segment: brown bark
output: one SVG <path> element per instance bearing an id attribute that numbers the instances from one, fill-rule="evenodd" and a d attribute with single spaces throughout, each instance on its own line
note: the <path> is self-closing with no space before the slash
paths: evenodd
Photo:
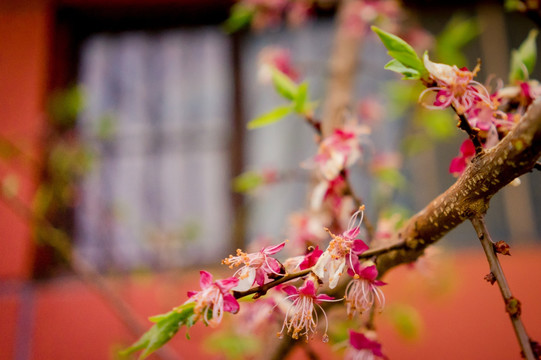
<path id="1" fill-rule="evenodd" d="M 534 102 L 518 125 L 495 147 L 481 153 L 474 158 L 461 177 L 446 191 L 435 199 L 422 210 L 408 220 L 399 233 L 397 242 L 403 242 L 405 246 L 400 249 L 394 250 L 378 257 L 378 269 L 381 275 L 391 268 L 400 264 L 414 261 L 423 254 L 424 249 L 442 238 L 445 234 L 464 221 L 485 213 L 488 208 L 490 199 L 501 189 L 515 178 L 532 170 L 541 155 L 541 98 Z"/>

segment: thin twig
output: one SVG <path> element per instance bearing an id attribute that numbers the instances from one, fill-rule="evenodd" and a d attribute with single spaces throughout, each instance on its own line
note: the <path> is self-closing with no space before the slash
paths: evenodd
<path id="1" fill-rule="evenodd" d="M 459 117 L 459 120 L 458 127 L 466 132 L 470 138 L 474 145 L 475 150 L 476 154 L 482 153 L 483 149 L 483 148 L 481 143 L 478 137 L 478 130 L 471 127 L 471 126 L 468 120 L 464 114 L 458 112 L 456 108 L 453 105 L 452 107 L 455 112 Z"/>
<path id="2" fill-rule="evenodd" d="M 304 117 L 306 121 L 317 133 L 320 137 L 322 134 L 321 125 L 321 121 L 314 118 L 313 116 L 304 114 L 306 115 Z"/>
<path id="3" fill-rule="evenodd" d="M 238 291 L 234 291 L 233 294 L 236 299 L 241 299 L 239 298 L 245 297 L 252 294 L 258 294 L 258 296 L 262 296 L 266 294 L 267 291 L 274 287 L 286 282 L 308 275 L 312 271 L 312 267 L 298 272 L 293 273 L 289 273 L 278 279 L 260 286 L 257 286 L 248 290 L 240 292 Z"/>
<path id="4" fill-rule="evenodd" d="M 528 360 L 535 360 L 529 337 L 521 320 L 520 313 L 521 315 L 520 301 L 512 296 L 512 294 L 494 249 L 494 244 L 486 227 L 483 214 L 470 219 L 480 240 L 490 266 L 490 270 L 497 282 L 506 305 L 506 310 L 508 313 L 517 337 L 517 339 L 525 357 Z"/>

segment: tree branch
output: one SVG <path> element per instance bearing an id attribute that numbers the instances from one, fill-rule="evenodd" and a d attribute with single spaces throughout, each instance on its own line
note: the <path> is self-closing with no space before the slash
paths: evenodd
<path id="1" fill-rule="evenodd" d="M 520 301 L 513 297 L 497 256 L 494 250 L 494 244 L 486 227 L 484 219 L 484 215 L 479 215 L 470 220 L 480 240 L 490 266 L 490 270 L 498 284 L 506 305 L 506 310 L 508 313 L 517 337 L 517 339 L 524 355 L 527 360 L 535 360 L 529 337 L 522 322 L 520 317 L 521 311 Z"/>
<path id="2" fill-rule="evenodd" d="M 431 202 L 425 208 L 409 219 L 399 232 L 397 242 L 404 242 L 406 246 L 379 256 L 377 262 L 379 274 L 383 275 L 389 269 L 400 264 L 412 262 L 422 255 L 425 248 L 439 240 L 447 233 L 465 220 L 485 213 L 491 198 L 501 189 L 515 178 L 532 170 L 541 155 L 541 99 L 537 99 L 530 107 L 516 127 L 494 147 L 479 154 L 474 158 L 461 177 L 446 191 Z"/>

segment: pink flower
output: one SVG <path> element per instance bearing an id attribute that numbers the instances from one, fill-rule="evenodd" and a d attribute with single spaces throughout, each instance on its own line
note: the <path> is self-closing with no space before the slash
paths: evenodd
<path id="1" fill-rule="evenodd" d="M 284 264 L 287 270 L 291 272 L 299 270 L 303 270 L 308 269 L 314 266 L 323 252 L 317 245 L 316 248 L 307 254 L 303 256 L 298 256 L 291 258 L 287 259 Z"/>
<path id="2" fill-rule="evenodd" d="M 363 210 L 361 207 L 351 218 L 347 230 L 340 235 L 336 235 L 327 230 L 332 238 L 326 250 L 321 256 L 314 267 L 313 271 L 321 280 L 328 279 L 330 289 L 336 287 L 339 279 L 344 272 L 347 262 L 352 266 L 355 258 L 359 255 L 366 251 L 369 247 L 361 240 L 356 238 L 359 234 L 363 216 Z"/>
<path id="3" fill-rule="evenodd" d="M 475 154 L 475 148 L 472 141 L 468 137 L 462 144 L 460 148 L 460 155 L 452 159 L 451 164 L 450 162 L 449 172 L 455 176 L 459 176 L 463 173 L 467 166 L 468 162 L 472 159 Z"/>
<path id="4" fill-rule="evenodd" d="M 290 78 L 291 80 L 296 81 L 299 79 L 299 73 L 294 67 L 291 58 L 290 50 L 275 46 L 269 46 L 260 51 L 259 58 L 259 62 L 258 79 L 263 83 L 270 83 L 272 78 L 272 70 L 275 69 L 281 72 Z"/>
<path id="5" fill-rule="evenodd" d="M 385 298 L 383 292 L 379 287 L 385 285 L 384 282 L 377 280 L 378 271 L 375 265 L 361 267 L 360 263 L 357 258 L 352 268 L 348 269 L 348 274 L 353 277 L 353 278 L 346 288 L 345 293 L 345 298 L 348 317 L 353 318 L 357 313 L 360 314 L 370 309 L 375 305 L 376 310 L 380 311 L 383 309 L 385 302 Z"/>
<path id="6" fill-rule="evenodd" d="M 319 184 L 315 186 L 312 192 L 311 201 L 311 209 L 316 211 L 321 209 L 324 202 L 328 202 L 331 207 L 331 209 L 335 210 L 339 208 L 342 201 L 344 193 L 347 188 L 347 185 L 344 179 L 341 175 L 337 175 L 333 180 L 322 179 Z"/>
<path id="7" fill-rule="evenodd" d="M 232 277 L 214 282 L 211 274 L 205 271 L 200 271 L 200 281 L 201 291 L 188 291 L 189 300 L 186 302 L 195 302 L 194 312 L 198 320 L 201 316 L 204 322 L 211 327 L 215 327 L 221 322 L 224 311 L 230 312 L 234 314 L 238 312 L 239 308 L 239 304 L 233 295 L 229 291 L 238 284 L 238 279 Z"/>
<path id="8" fill-rule="evenodd" d="M 355 132 L 347 130 L 337 129 L 332 134 L 324 139 L 319 146 L 318 153 L 314 159 L 319 168 L 320 172 L 326 180 L 332 180 L 339 176 L 340 172 L 354 164 L 361 157 L 361 148 Z"/>
<path id="9" fill-rule="evenodd" d="M 437 86 L 425 89 L 420 95 L 420 100 L 429 92 L 436 92 L 436 98 L 432 106 L 424 104 L 426 108 L 437 109 L 443 109 L 453 105 L 459 114 L 463 114 L 470 110 L 476 103 L 483 101 L 491 108 L 495 107 L 486 88 L 476 81 L 472 81 L 474 77 L 480 69 L 478 65 L 472 73 L 465 68 L 459 69 L 455 66 L 451 66 L 444 64 L 434 63 L 430 61 L 427 54 L 424 55 L 424 64 L 431 77 L 437 84 Z"/>
<path id="10" fill-rule="evenodd" d="M 363 99 L 358 102 L 358 111 L 361 121 L 365 122 L 369 124 L 376 124 L 382 120 L 385 114 L 385 108 L 380 100 L 374 97 L 368 97 Z"/>
<path id="11" fill-rule="evenodd" d="M 258 252 L 252 253 L 245 253 L 238 249 L 236 256 L 231 255 L 222 261 L 223 264 L 229 265 L 230 268 L 243 264 L 244 266 L 237 270 L 234 276 L 238 277 L 239 281 L 238 286 L 236 286 L 234 290 L 239 291 L 244 291 L 249 289 L 256 283 L 259 285 L 263 285 L 266 279 L 266 275 L 270 273 L 277 275 L 283 275 L 281 263 L 269 256 L 275 254 L 281 250 L 285 245 L 285 241 L 277 245 L 265 247 Z"/>
<path id="12" fill-rule="evenodd" d="M 319 307 L 323 314 L 326 321 L 325 332 L 323 338 L 324 343 L 328 341 L 327 331 L 328 327 L 328 322 L 326 314 L 319 304 L 323 301 L 331 301 L 335 299 L 325 294 L 316 295 L 316 282 L 309 277 L 299 289 L 291 285 L 285 286 L 281 289 L 289 296 L 285 297 L 292 302 L 286 313 L 282 328 L 278 335 L 282 336 L 285 329 L 287 329 L 287 334 L 291 334 L 292 339 L 297 339 L 301 336 L 306 336 L 306 340 L 309 340 L 311 334 L 315 333 L 318 325 L 318 317 L 315 306 Z"/>
<path id="13" fill-rule="evenodd" d="M 350 330 L 349 347 L 348 351 L 346 352 L 345 359 L 350 360 L 367 360 L 386 359 L 381 350 L 381 344 L 375 340 L 373 340 L 361 333 Z M 373 332 L 367 332 L 367 335 L 373 337 Z"/>

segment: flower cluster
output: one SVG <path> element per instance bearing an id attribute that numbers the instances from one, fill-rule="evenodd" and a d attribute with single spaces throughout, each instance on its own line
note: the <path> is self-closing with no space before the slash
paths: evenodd
<path id="1" fill-rule="evenodd" d="M 213 278 L 211 274 L 205 271 L 200 271 L 200 283 L 201 291 L 188 291 L 189 298 L 186 303 L 195 302 L 194 313 L 197 319 L 202 318 L 207 325 L 214 327 L 218 325 L 222 320 L 224 311 L 226 312 L 237 313 L 239 309 L 239 303 L 229 291 L 238 284 L 238 279 L 231 277 L 226 279 L 213 282 Z"/>
<path id="2" fill-rule="evenodd" d="M 480 69 L 479 64 L 472 72 L 465 68 L 460 69 L 456 66 L 437 63 L 430 61 L 426 53 L 424 56 L 424 65 L 433 81 L 435 81 L 436 86 L 430 87 L 424 90 L 420 95 L 420 102 L 424 97 L 426 93 L 433 92 L 437 92 L 433 105 L 424 104 L 427 108 L 438 109 L 443 109 L 452 106 L 455 108 L 458 114 L 464 114 L 472 110 L 478 103 L 483 102 L 490 108 L 494 108 L 494 105 L 486 88 L 481 84 L 473 79 Z"/>

